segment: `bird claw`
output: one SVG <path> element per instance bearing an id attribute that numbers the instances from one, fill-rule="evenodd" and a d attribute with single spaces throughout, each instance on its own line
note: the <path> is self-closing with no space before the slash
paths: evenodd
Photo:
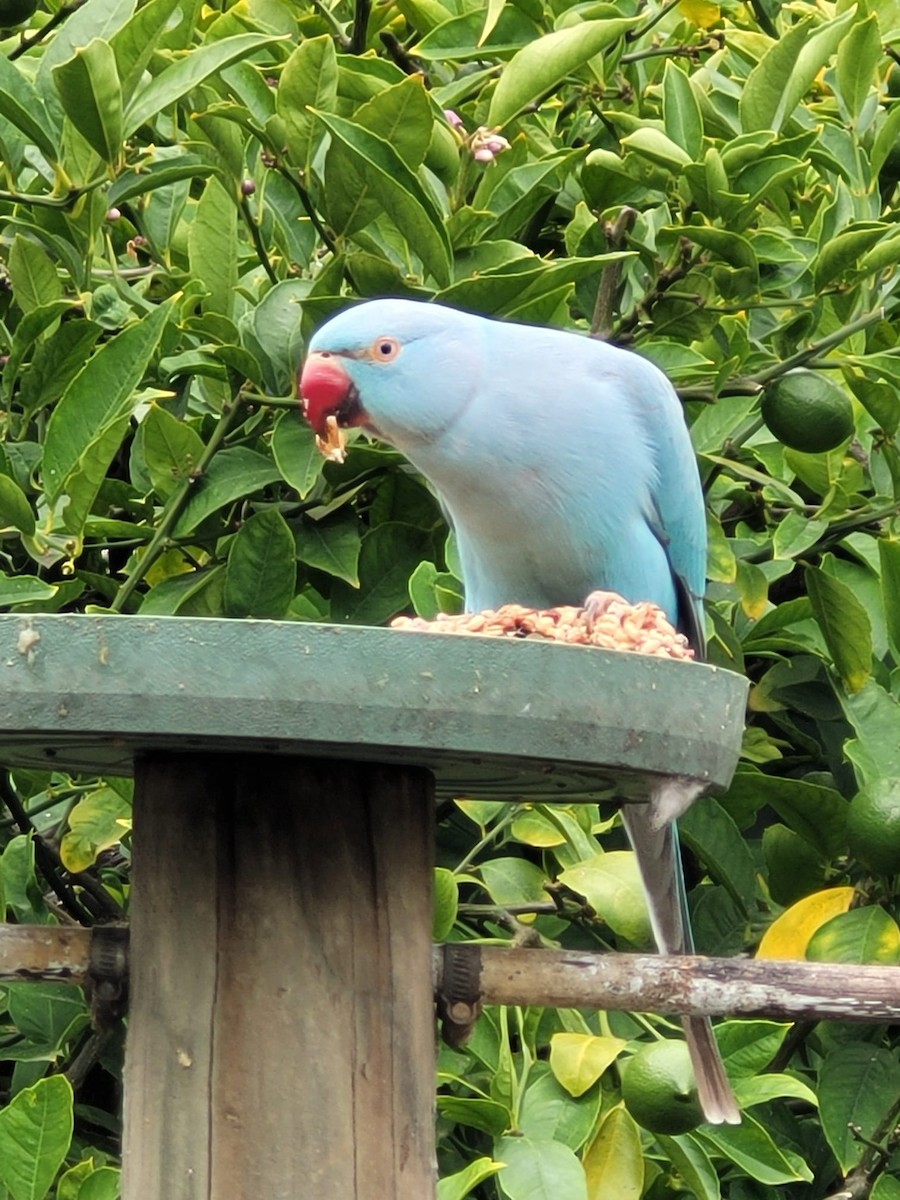
<path id="1" fill-rule="evenodd" d="M 617 601 L 623 601 L 623 597 L 612 591 L 598 589 L 591 592 L 585 600 L 583 606 L 588 632 L 593 633 L 594 623 L 607 612 L 611 604 Z"/>

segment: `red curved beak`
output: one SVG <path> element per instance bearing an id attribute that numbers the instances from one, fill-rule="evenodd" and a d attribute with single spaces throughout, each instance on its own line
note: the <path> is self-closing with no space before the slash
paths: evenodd
<path id="1" fill-rule="evenodd" d="M 305 360 L 300 379 L 300 394 L 306 418 L 319 437 L 326 437 L 326 420 L 331 415 L 337 415 L 340 423 L 341 409 L 349 410 L 355 398 L 356 389 L 351 379 L 335 356 L 327 353 L 312 353 Z"/>

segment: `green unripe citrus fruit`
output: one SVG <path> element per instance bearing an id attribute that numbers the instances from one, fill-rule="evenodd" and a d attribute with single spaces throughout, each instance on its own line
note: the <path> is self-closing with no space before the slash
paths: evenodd
<path id="1" fill-rule="evenodd" d="M 888 875 L 900 872 L 900 777 L 886 777 L 867 785 L 854 797 L 849 806 L 847 830 L 849 848 L 853 857 L 870 869 L 880 874 Z"/>
<path id="2" fill-rule="evenodd" d="M 673 1135 L 688 1132 L 705 1121 L 697 1097 L 696 1083 L 687 1045 L 683 1041 L 665 1040 L 642 1047 L 630 1060 L 624 1070 L 622 1082 L 622 1095 L 627 1110 L 638 1123 L 650 1132 Z"/>
<path id="3" fill-rule="evenodd" d="M 761 414 L 766 425 L 784 446 L 805 453 L 822 453 L 835 448 L 852 436 L 854 429 L 852 404 L 843 390 L 827 376 L 815 371 L 798 369 L 781 376 L 765 387 L 760 407 Z"/>
<path id="4" fill-rule="evenodd" d="M 0 0 L 0 28 L 10 28 L 18 25 L 32 17 L 38 8 L 38 0 Z"/>

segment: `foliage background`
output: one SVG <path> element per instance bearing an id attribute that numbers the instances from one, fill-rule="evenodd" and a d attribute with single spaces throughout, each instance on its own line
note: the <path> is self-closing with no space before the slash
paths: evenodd
<path id="1" fill-rule="evenodd" d="M 601 332 L 659 362 L 681 390 L 707 489 L 711 540 L 708 621 L 711 660 L 749 674 L 752 707 L 740 770 L 728 796 L 700 801 L 683 823 L 698 948 L 722 955 L 762 952 L 802 957 L 816 929 L 818 957 L 898 963 L 897 877 L 870 874 L 847 851 L 847 804 L 861 785 L 900 775 L 900 543 L 896 538 L 900 361 L 897 343 L 900 4 L 893 0 L 649 1 L 479 0 L 92 0 L 47 4 L 0 42 L 0 567 L 0 605 L 14 612 L 83 611 L 380 623 L 412 605 L 425 616 L 460 604 L 453 549 L 432 494 L 392 450 L 360 441 L 342 467 L 317 457 L 292 391 L 310 329 L 353 296 L 405 294 L 517 319 Z M 442 1200 L 694 1196 L 703 1200 L 830 1196 L 848 1174 L 854 1196 L 900 1197 L 898 1037 L 889 1027 L 722 1022 L 720 1042 L 747 1116 L 742 1127 L 654 1137 L 619 1105 L 619 1068 L 642 1042 L 678 1029 L 653 1017 L 513 1009 L 489 1013 L 466 1048 L 441 1052 L 438 1107 Z M 646 920 L 614 811 L 460 803 L 439 811 L 438 936 L 628 949 L 646 943 Z M 92 1034 L 83 1000 L 75 990 L 23 984 L 0 990 L 0 1192 L 18 1200 L 106 1200 L 117 1195 L 119 1034 Z M 4 776 L 0 897 L 9 921 L 93 923 L 127 911 L 129 782 L 19 771 Z M 852 397 L 856 436 L 828 454 L 806 455 L 778 444 L 759 419 L 759 385 L 804 362 Z M 470 135 L 500 126 L 511 147 L 479 163 Z M 0 24 L 17 18 L 15 0 L 0 0 Z"/>

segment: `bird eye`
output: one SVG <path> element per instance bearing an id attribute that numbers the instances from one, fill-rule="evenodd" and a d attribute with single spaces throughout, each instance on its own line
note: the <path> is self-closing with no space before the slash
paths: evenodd
<path id="1" fill-rule="evenodd" d="M 373 343 L 372 350 L 372 354 L 376 361 L 384 362 L 388 362 L 397 357 L 400 352 L 401 347 L 399 342 L 395 339 L 390 337 L 380 337 Z"/>

